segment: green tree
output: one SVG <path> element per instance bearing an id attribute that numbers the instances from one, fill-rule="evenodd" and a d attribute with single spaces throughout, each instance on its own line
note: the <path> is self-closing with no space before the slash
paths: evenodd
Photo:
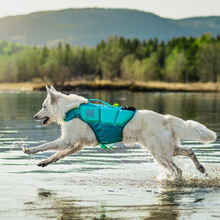
<path id="1" fill-rule="evenodd" d="M 40 64 L 43 65 L 45 64 L 49 56 L 49 51 L 47 47 L 45 46 L 42 51 L 40 57 Z"/>
<path id="2" fill-rule="evenodd" d="M 23 81 L 21 82 L 30 81 L 35 78 L 39 78 L 43 76 L 41 75 L 40 71 L 40 67 L 39 50 L 36 48 L 30 48 L 26 50 L 24 50 L 21 54 L 21 58 L 17 61 L 18 71 L 17 81 Z"/>
<path id="3" fill-rule="evenodd" d="M 104 49 L 106 45 L 105 41 L 103 39 L 99 42 L 101 43 L 98 43 L 96 49 L 98 50 L 96 51 L 100 51 L 104 50 Z"/>
<path id="4" fill-rule="evenodd" d="M 211 44 L 206 44 L 201 47 L 198 54 L 198 71 L 200 78 L 202 82 L 210 82 L 208 81 L 216 82 L 220 82 L 220 62 L 219 64 L 220 56 L 220 43 L 213 43 Z"/>
<path id="5" fill-rule="evenodd" d="M 158 46 L 158 38 L 155 37 L 153 43 L 153 47 L 152 52 L 157 52 Z"/>
<path id="6" fill-rule="evenodd" d="M 138 76 L 135 74 L 134 65 L 136 59 L 134 54 L 128 54 L 128 55 L 124 57 L 122 61 L 120 66 L 121 78 L 123 80 L 129 80 L 134 81 L 138 79 Z"/>
<path id="7" fill-rule="evenodd" d="M 44 66 L 43 72 L 45 77 L 50 80 L 50 81 L 54 83 L 54 85 L 64 85 L 64 83 L 68 78 L 70 73 L 68 68 L 63 65 L 59 65 L 61 64 L 58 62 L 56 54 L 54 54 L 52 53 L 47 61 Z"/>
<path id="8" fill-rule="evenodd" d="M 151 54 L 150 58 L 147 58 L 142 61 L 142 66 L 140 67 L 144 70 L 142 70 L 144 73 L 144 80 L 147 81 L 157 80 L 161 80 L 161 78 L 162 78 L 160 69 L 158 60 L 158 56 L 156 52 L 155 52 Z"/>
<path id="9" fill-rule="evenodd" d="M 158 61 L 161 68 L 163 68 L 165 63 L 166 55 L 166 50 L 164 41 L 162 41 L 159 46 L 158 53 Z"/>
<path id="10" fill-rule="evenodd" d="M 70 65 L 70 53 L 71 51 L 70 46 L 71 45 L 67 44 L 65 46 L 64 57 L 64 61 L 63 59 L 64 66 L 69 67 Z"/>
<path id="11" fill-rule="evenodd" d="M 120 77 L 120 65 L 124 55 L 124 51 L 120 48 L 117 37 L 109 37 L 106 45 L 104 49 L 104 50 L 101 51 L 99 55 L 99 61 L 101 69 L 102 75 L 102 79 L 107 80 L 112 80 Z"/>
<path id="12" fill-rule="evenodd" d="M 179 49 L 177 46 L 167 58 L 165 62 L 165 79 L 170 82 L 177 82 L 181 80 L 183 73 L 184 70 L 186 65 L 186 57 L 184 51 L 179 51 Z"/>

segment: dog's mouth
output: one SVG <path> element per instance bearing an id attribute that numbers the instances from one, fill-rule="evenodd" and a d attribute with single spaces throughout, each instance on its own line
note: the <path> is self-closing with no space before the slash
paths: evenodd
<path id="1" fill-rule="evenodd" d="M 49 117 L 45 117 L 42 122 L 42 125 L 46 125 L 49 120 Z"/>

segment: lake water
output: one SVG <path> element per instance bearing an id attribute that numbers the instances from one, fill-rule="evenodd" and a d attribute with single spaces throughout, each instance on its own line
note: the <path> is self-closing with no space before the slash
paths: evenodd
<path id="1" fill-rule="evenodd" d="M 52 124 L 47 127 L 42 127 L 41 122 L 37 122 L 33 119 L 33 115 L 40 110 L 42 102 L 46 96 L 46 93 L 37 92 L 35 93 L 0 93 L 0 115 L 1 119 L 0 124 L 0 219 L 61 219 L 155 219 L 171 220 L 182 219 L 194 219 L 198 220 L 209 219 L 220 219 L 220 148 L 219 137 L 214 144 L 201 144 L 195 141 L 182 141 L 183 147 L 192 147 L 201 162 L 207 170 L 207 175 L 203 175 L 198 172 L 190 159 L 182 157 L 175 158 L 175 162 L 183 169 L 184 180 L 180 182 L 156 182 L 155 177 L 160 173 L 157 166 L 148 152 L 138 146 L 126 147 L 119 144 L 114 144 L 114 151 L 102 149 L 98 147 L 94 148 L 86 147 L 80 152 L 43 168 L 35 166 L 37 162 L 52 155 L 54 152 L 40 153 L 30 156 L 23 154 L 22 147 L 33 147 L 48 141 L 56 140 L 61 135 L 59 126 Z M 171 114 L 181 118 L 195 120 L 207 126 L 219 135 L 220 129 L 220 94 L 184 93 L 139 93 L 117 92 L 96 92 L 80 94 L 88 98 L 94 98 L 103 100 L 112 104 L 116 103 L 133 106 L 139 109 L 148 109 L 164 114 Z"/>

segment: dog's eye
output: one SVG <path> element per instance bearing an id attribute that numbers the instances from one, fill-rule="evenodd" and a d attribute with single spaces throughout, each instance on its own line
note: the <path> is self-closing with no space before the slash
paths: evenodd
<path id="1" fill-rule="evenodd" d="M 44 105 L 43 108 L 46 108 L 46 105 Z"/>

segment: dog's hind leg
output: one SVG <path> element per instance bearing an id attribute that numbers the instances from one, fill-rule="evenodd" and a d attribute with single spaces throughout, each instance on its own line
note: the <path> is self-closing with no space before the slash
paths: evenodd
<path id="1" fill-rule="evenodd" d="M 39 166 L 44 167 L 52 163 L 54 163 L 58 161 L 60 159 L 75 153 L 79 151 L 83 148 L 83 145 L 79 145 L 77 144 L 72 148 L 67 148 L 56 153 L 54 155 L 47 159 L 42 161 L 37 164 Z"/>
<path id="2" fill-rule="evenodd" d="M 170 172 L 171 170 L 171 173 L 175 175 L 176 179 L 181 179 L 182 177 L 182 171 L 172 160 L 170 161 L 163 161 L 161 162 L 160 160 L 159 164 L 160 164 L 164 167 L 168 169 Z"/>
<path id="3" fill-rule="evenodd" d="M 192 160 L 196 167 L 200 172 L 204 174 L 205 173 L 205 169 L 200 163 L 195 154 L 191 148 L 182 148 L 176 145 L 175 145 L 173 153 L 174 158 L 176 156 L 183 155 L 181 156 L 186 156 L 192 159 Z"/>
<path id="4" fill-rule="evenodd" d="M 29 148 L 24 148 L 23 151 L 24 153 L 29 154 L 34 154 L 38 152 L 42 152 L 50 150 L 61 150 L 68 147 L 62 140 L 63 139 L 59 139 L 52 142 L 49 142 L 41 145 L 37 147 Z"/>
<path id="5" fill-rule="evenodd" d="M 182 170 L 174 163 L 170 157 L 165 157 L 165 155 L 159 154 L 151 151 L 150 153 L 152 154 L 152 155 L 161 166 L 167 169 L 173 174 L 175 175 L 176 179 L 181 179 L 182 177 Z"/>

